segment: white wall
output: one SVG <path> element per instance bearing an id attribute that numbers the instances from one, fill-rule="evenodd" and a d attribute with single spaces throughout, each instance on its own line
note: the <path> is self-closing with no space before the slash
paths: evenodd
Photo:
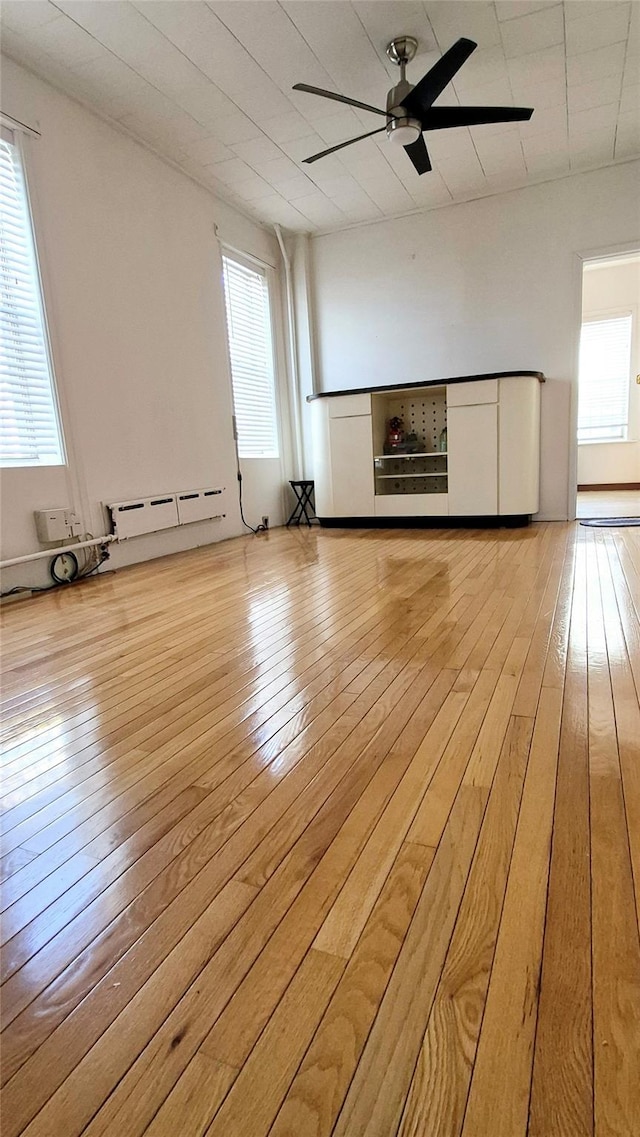
<path id="1" fill-rule="evenodd" d="M 26 158 L 69 461 L 68 468 L 3 470 L 2 550 L 4 559 L 38 550 L 32 513 L 34 509 L 71 504 L 81 512 L 86 529 L 98 535 L 106 530 L 100 502 L 180 489 L 224 484 L 226 521 L 199 523 L 113 546 L 112 564 L 116 566 L 245 532 L 239 520 L 219 240 L 277 266 L 279 257 L 275 237 L 235 212 L 167 163 L 9 60 L 2 59 L 3 111 L 38 128 L 42 138 L 28 141 Z M 245 495 L 252 500 L 244 515 L 255 524 L 264 511 L 274 524 L 282 521 L 282 471 L 278 463 L 256 473 L 254 468 L 245 469 Z M 2 587 L 42 581 L 47 571 L 41 563 L 7 571 Z"/>
<path id="2" fill-rule="evenodd" d="M 583 282 L 583 320 L 600 316 L 613 315 L 625 310 L 631 310 L 633 317 L 633 332 L 628 437 L 627 441 L 615 443 L 581 444 L 578 448 L 578 485 L 640 482 L 640 386 L 633 381 L 640 370 L 640 333 L 638 327 L 638 313 L 640 302 L 640 259 L 600 265 L 585 266 Z"/>
<path id="3" fill-rule="evenodd" d="M 541 518 L 559 519 L 567 517 L 572 440 L 575 435 L 571 407 L 576 374 L 580 302 L 578 253 L 621 244 L 637 245 L 640 232 L 638 191 L 640 164 L 636 162 L 467 203 L 313 239 L 313 272 L 319 389 L 331 390 L 516 369 L 541 370 L 548 376 L 542 395 Z"/>

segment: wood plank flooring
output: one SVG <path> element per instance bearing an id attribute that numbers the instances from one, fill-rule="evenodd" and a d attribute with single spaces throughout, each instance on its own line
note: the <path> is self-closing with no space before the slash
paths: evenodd
<path id="1" fill-rule="evenodd" d="M 4 1137 L 175 1137 L 637 1137 L 640 1133 L 640 531 L 556 523 L 493 531 L 273 530 L 131 568 L 2 609 L 3 707 L 2 1130 Z"/>

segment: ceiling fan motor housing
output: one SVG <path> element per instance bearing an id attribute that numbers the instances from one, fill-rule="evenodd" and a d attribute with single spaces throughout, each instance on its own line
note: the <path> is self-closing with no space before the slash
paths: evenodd
<path id="1" fill-rule="evenodd" d="M 387 95 L 386 108 L 388 114 L 393 114 L 397 116 L 406 116 L 408 112 L 401 104 L 413 89 L 413 85 L 409 83 L 406 79 L 402 79 L 398 84 L 390 89 Z"/>
<path id="2" fill-rule="evenodd" d="M 403 79 L 388 92 L 386 109 L 389 116 L 386 132 L 387 138 L 397 145 L 405 146 L 414 143 L 420 136 L 422 127 L 419 120 L 409 115 L 402 102 L 414 88 L 407 80 Z"/>

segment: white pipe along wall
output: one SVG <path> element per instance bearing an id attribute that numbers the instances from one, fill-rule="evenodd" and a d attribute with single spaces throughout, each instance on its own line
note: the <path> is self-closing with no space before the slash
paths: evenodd
<path id="1" fill-rule="evenodd" d="M 289 346 L 291 381 L 291 402 L 293 425 L 296 474 L 296 478 L 301 478 L 303 474 L 303 460 L 301 439 L 302 433 L 300 403 L 300 391 L 297 356 L 296 317 L 292 284 L 290 259 L 287 253 L 280 226 L 275 224 L 274 228 L 280 248 L 285 271 L 285 281 L 289 334 Z"/>
<path id="2" fill-rule="evenodd" d="M 78 549 L 103 545 L 115 542 L 119 539 L 113 535 L 106 536 L 80 542 L 75 542 L 49 549 L 1 561 L 0 562 L 0 570 L 16 565 L 30 562 L 34 560 L 55 556 L 64 553 L 73 553 Z"/>

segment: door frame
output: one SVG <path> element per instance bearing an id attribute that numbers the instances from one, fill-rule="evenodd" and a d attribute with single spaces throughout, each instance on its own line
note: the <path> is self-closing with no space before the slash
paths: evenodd
<path id="1" fill-rule="evenodd" d="M 611 261 L 631 255 L 640 255 L 640 237 L 623 243 L 584 250 L 574 254 L 573 272 L 574 276 L 574 324 L 572 350 L 573 361 L 571 383 L 568 502 L 568 520 L 575 520 L 577 508 L 577 463 L 578 453 L 577 432 L 578 410 L 579 347 L 582 322 L 583 292 L 583 273 L 585 264 L 600 261 Z"/>

